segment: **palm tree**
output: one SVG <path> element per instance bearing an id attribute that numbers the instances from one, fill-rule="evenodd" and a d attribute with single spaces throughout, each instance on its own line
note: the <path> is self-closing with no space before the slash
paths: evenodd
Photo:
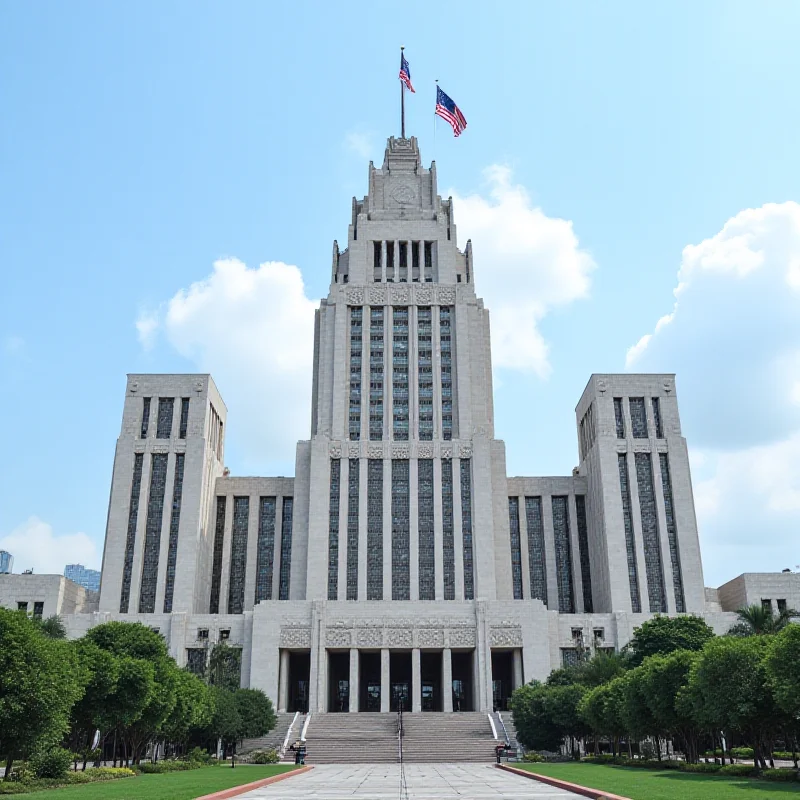
<path id="1" fill-rule="evenodd" d="M 738 622 L 729 629 L 728 635 L 739 636 L 766 635 L 778 633 L 791 623 L 793 618 L 800 617 L 800 612 L 791 608 L 782 609 L 776 615 L 770 606 L 756 603 L 737 610 Z"/>

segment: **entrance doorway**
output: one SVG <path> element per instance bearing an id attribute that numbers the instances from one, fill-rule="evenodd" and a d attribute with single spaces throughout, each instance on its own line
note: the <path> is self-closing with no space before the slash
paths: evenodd
<path id="1" fill-rule="evenodd" d="M 390 686 L 391 690 L 390 701 L 390 711 L 397 711 L 401 708 L 405 711 L 411 711 L 412 675 L 412 660 L 410 652 L 394 652 L 390 652 Z"/>
<path id="2" fill-rule="evenodd" d="M 451 655 L 452 671 L 452 693 L 453 711 L 474 711 L 473 688 L 474 683 L 473 676 L 474 651 L 470 651 L 453 651 Z"/>
<path id="3" fill-rule="evenodd" d="M 434 712 L 443 710 L 442 680 L 442 653 L 438 652 L 421 652 L 420 656 L 421 676 L 421 710 Z"/>
<path id="4" fill-rule="evenodd" d="M 381 712 L 381 652 L 359 651 L 359 674 L 360 678 L 359 695 L 359 710 L 367 712 Z"/>
<path id="5" fill-rule="evenodd" d="M 513 689 L 513 651 L 491 651 L 493 710 L 498 711 L 508 710 L 509 703 Z"/>
<path id="6" fill-rule="evenodd" d="M 289 678 L 287 711 L 307 713 L 309 701 L 310 671 L 310 652 L 291 652 L 289 656 Z"/>
<path id="7" fill-rule="evenodd" d="M 328 712 L 349 712 L 349 699 L 350 695 L 349 676 L 350 658 L 349 651 L 345 652 L 328 651 Z"/>

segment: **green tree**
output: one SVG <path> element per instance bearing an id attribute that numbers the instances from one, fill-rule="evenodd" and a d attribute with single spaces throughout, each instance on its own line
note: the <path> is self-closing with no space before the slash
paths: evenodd
<path id="1" fill-rule="evenodd" d="M 53 615 L 42 620 L 37 620 L 40 628 L 43 633 L 50 638 L 57 639 L 67 639 L 67 633 L 66 628 L 59 615 Z"/>
<path id="2" fill-rule="evenodd" d="M 577 682 L 590 688 L 607 683 L 626 672 L 630 665 L 628 658 L 625 654 L 599 652 L 577 668 Z"/>
<path id="3" fill-rule="evenodd" d="M 240 738 L 239 734 L 242 729 L 242 723 L 234 693 L 214 686 L 212 690 L 213 695 L 214 711 L 210 726 L 207 730 L 207 738 L 214 740 L 218 739 L 222 741 L 223 749 L 223 757 L 227 755 L 228 750 Z"/>
<path id="4" fill-rule="evenodd" d="M 766 660 L 766 672 L 777 704 L 785 713 L 796 719 L 800 719 L 800 625 L 792 625 L 788 626 L 776 636 L 769 644 Z"/>
<path id="5" fill-rule="evenodd" d="M 776 614 L 772 609 L 771 605 L 768 607 L 761 604 L 751 604 L 736 611 L 738 621 L 728 630 L 728 635 L 737 636 L 770 635 L 778 633 L 785 629 L 791 622 L 793 618 L 800 617 L 800 613 L 794 609 L 784 609 Z"/>
<path id="6" fill-rule="evenodd" d="M 714 635 L 713 631 L 702 618 L 693 616 L 668 617 L 664 616 L 655 616 L 634 630 L 634 634 L 626 649 L 632 666 L 640 666 L 648 656 L 668 654 L 677 650 L 700 651 Z"/>
<path id="7" fill-rule="evenodd" d="M 626 731 L 637 739 L 641 740 L 651 736 L 658 737 L 665 733 L 656 720 L 647 702 L 645 692 L 646 672 L 644 664 L 630 671 L 620 678 L 621 682 L 623 700 L 619 712 Z"/>
<path id="8" fill-rule="evenodd" d="M 241 649 L 232 647 L 223 641 L 213 647 L 209 660 L 208 675 L 209 684 L 233 692 L 240 688 L 241 682 Z"/>
<path id="9" fill-rule="evenodd" d="M 176 701 L 171 712 L 161 726 L 160 732 L 169 742 L 179 745 L 183 745 L 188 741 L 191 731 L 195 729 L 203 729 L 209 727 L 214 715 L 214 692 L 198 677 L 186 671 L 179 671 L 176 677 Z"/>
<path id="10" fill-rule="evenodd" d="M 263 691 L 256 689 L 239 689 L 233 694 L 241 723 L 238 733 L 238 739 L 255 738 L 263 736 L 274 728 L 277 723 L 277 719 L 271 701 Z"/>
<path id="11" fill-rule="evenodd" d="M 562 731 L 553 720 L 552 709 L 548 704 L 549 693 L 555 688 L 535 681 L 515 690 L 511 699 L 512 715 L 518 739 L 526 748 L 534 750 L 559 750 L 563 737 Z"/>
<path id="12" fill-rule="evenodd" d="M 68 728 L 70 709 L 81 696 L 86 680 L 74 649 L 69 643 L 50 639 L 43 635 L 38 625 L 28 619 L 26 615 L 0 608 L 0 729 L 0 750 L 6 757 L 6 780 L 10 779 L 11 768 L 16 757 L 30 753 L 35 749 L 57 744 Z"/>
<path id="13" fill-rule="evenodd" d="M 604 736 L 609 738 L 612 744 L 612 752 L 617 753 L 619 739 L 625 732 L 625 724 L 622 714 L 625 699 L 624 694 L 624 676 L 620 676 L 609 682 L 589 690 L 582 699 L 578 707 L 579 713 L 593 732 L 598 736 Z"/>
<path id="14" fill-rule="evenodd" d="M 588 690 L 581 684 L 572 684 L 574 685 L 546 687 L 545 708 L 553 725 L 560 733 L 562 738 L 569 737 L 572 752 L 575 756 L 575 740 L 584 738 L 588 730 L 588 726 L 578 710 L 581 701 Z"/>

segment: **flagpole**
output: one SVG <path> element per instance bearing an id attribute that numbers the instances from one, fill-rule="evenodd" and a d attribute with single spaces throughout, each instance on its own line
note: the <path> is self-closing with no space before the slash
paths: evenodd
<path id="1" fill-rule="evenodd" d="M 405 130 L 404 107 L 404 92 L 405 86 L 404 81 L 401 80 L 401 138 L 405 139 Z M 401 68 L 402 65 L 404 46 L 401 46 Z"/>
<path id="2" fill-rule="evenodd" d="M 434 112 L 433 121 L 433 139 L 434 143 L 433 150 L 433 159 L 435 162 L 436 154 L 436 115 Z M 435 79 L 435 83 L 437 88 L 437 100 L 438 98 L 438 79 Z"/>

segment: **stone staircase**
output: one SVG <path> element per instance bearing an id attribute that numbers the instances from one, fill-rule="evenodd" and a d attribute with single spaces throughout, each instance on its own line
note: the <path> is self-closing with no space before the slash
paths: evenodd
<path id="1" fill-rule="evenodd" d="M 397 713 L 355 713 L 313 714 L 306 734 L 307 764 L 340 763 L 344 764 L 367 763 L 397 763 L 399 759 L 397 735 Z M 455 762 L 488 763 L 494 760 L 494 741 L 489 720 L 485 713 L 420 713 L 404 714 L 404 728 L 403 753 L 405 763 L 430 763 Z"/>
<path id="2" fill-rule="evenodd" d="M 494 713 L 495 723 L 500 740 L 504 739 L 503 732 L 503 724 L 505 727 L 505 731 L 508 737 L 509 743 L 512 749 L 517 751 L 518 757 L 522 757 L 524 750 L 523 746 L 518 741 L 516 735 L 516 731 L 511 712 L 506 711 L 504 712 L 498 712 Z M 500 723 L 502 717 L 502 726 Z"/>
<path id="3" fill-rule="evenodd" d="M 237 755 L 243 755 L 258 750 L 275 750 L 280 752 L 289 729 L 295 717 L 295 713 L 278 713 L 276 727 L 265 736 L 257 738 L 243 740 L 237 748 Z M 304 719 L 304 715 L 300 714 L 294 727 L 293 734 L 298 739 Z"/>

